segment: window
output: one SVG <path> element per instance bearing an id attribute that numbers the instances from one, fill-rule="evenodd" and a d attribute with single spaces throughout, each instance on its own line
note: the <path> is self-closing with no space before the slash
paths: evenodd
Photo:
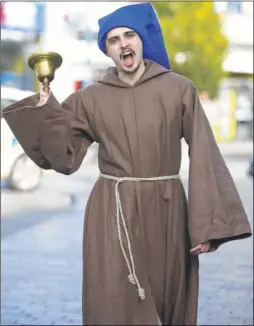
<path id="1" fill-rule="evenodd" d="M 237 13 L 242 13 L 242 2 L 238 1 L 239 2 L 235 1 L 228 1 L 227 6 L 228 12 Z"/>

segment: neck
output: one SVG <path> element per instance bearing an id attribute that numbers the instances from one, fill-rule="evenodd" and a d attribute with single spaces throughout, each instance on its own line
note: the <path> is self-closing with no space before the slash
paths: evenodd
<path id="1" fill-rule="evenodd" d="M 145 70 L 145 64 L 143 60 L 142 61 L 138 67 L 138 68 L 135 72 L 131 73 L 128 73 L 124 71 L 118 71 L 118 76 L 122 81 L 131 85 L 134 85 L 140 78 L 144 72 Z"/>

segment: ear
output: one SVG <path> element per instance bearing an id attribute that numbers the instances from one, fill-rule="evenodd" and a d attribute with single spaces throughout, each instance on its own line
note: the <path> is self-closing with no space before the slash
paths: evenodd
<path id="1" fill-rule="evenodd" d="M 109 58 L 108 49 L 107 51 L 107 46 L 105 44 L 105 52 L 106 56 L 108 56 Z"/>

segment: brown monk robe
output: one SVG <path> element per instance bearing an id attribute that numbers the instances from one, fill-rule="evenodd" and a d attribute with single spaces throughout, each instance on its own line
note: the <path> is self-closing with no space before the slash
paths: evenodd
<path id="1" fill-rule="evenodd" d="M 198 285 L 198 255 L 190 255 L 190 249 L 207 241 L 211 241 L 210 251 L 215 251 L 222 243 L 251 236 L 251 229 L 233 180 L 218 148 L 198 97 L 196 88 L 191 81 L 147 59 L 145 71 L 141 78 L 132 86 L 118 79 L 116 68 L 110 68 L 102 80 L 70 95 L 61 105 L 51 93 L 45 105 L 38 106 L 39 94 L 27 98 L 5 109 L 3 115 L 15 135 L 29 157 L 42 169 L 53 169 L 60 173 L 68 175 L 78 170 L 89 146 L 94 142 L 99 142 L 99 168 L 102 173 L 115 177 L 136 177 L 149 178 L 165 176 L 174 176 L 170 180 L 138 181 L 119 179 L 111 180 L 104 176 L 98 178 L 87 203 L 85 220 L 84 237 L 83 312 L 83 323 L 87 325 L 154 325 L 158 323 L 157 313 L 163 325 L 197 325 Z M 189 146 L 190 162 L 188 207 L 181 179 L 177 178 L 181 161 L 181 140 L 183 136 Z"/>

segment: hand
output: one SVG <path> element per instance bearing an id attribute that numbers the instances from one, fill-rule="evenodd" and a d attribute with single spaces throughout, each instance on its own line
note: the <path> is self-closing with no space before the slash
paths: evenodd
<path id="1" fill-rule="evenodd" d="M 208 252 L 210 248 L 211 243 L 209 242 L 211 241 L 207 241 L 207 242 L 200 244 L 191 249 L 190 252 L 191 254 L 196 255 Z"/>
<path id="2" fill-rule="evenodd" d="M 41 90 L 39 94 L 40 94 L 40 99 L 37 105 L 38 106 L 44 105 L 47 101 L 50 95 L 50 94 L 47 93 L 42 90 Z"/>

